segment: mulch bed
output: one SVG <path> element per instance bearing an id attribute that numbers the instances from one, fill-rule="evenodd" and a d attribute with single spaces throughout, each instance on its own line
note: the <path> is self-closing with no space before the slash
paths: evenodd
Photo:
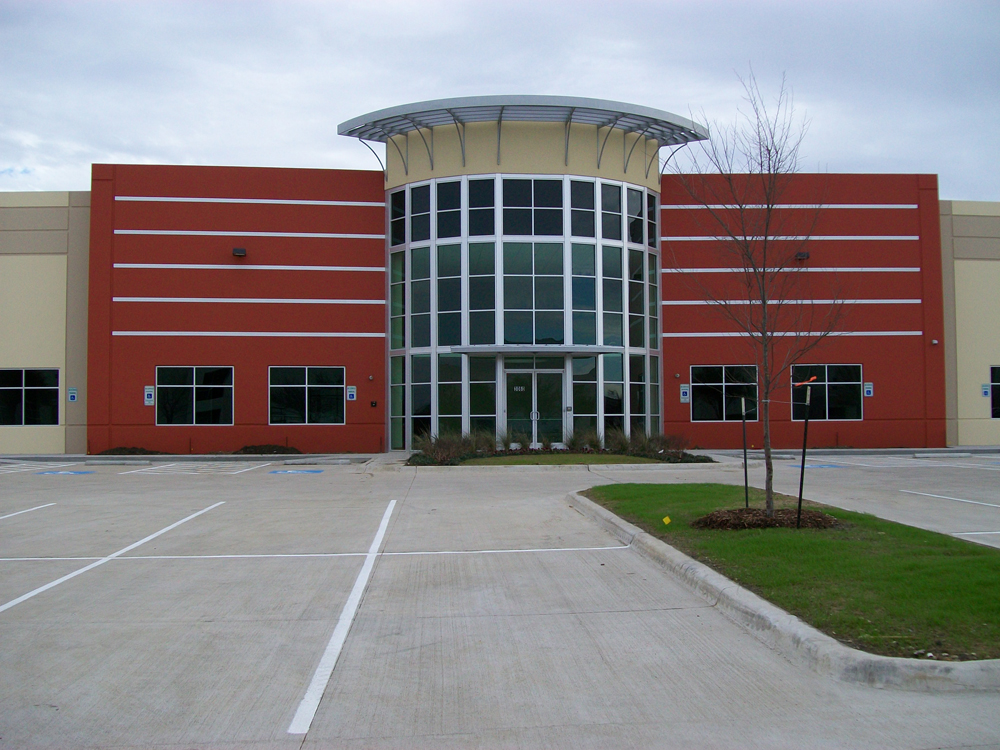
<path id="1" fill-rule="evenodd" d="M 781 527 L 786 528 L 796 528 L 797 509 L 775 509 L 773 517 L 768 517 L 764 509 L 756 508 L 738 508 L 715 511 L 692 522 L 692 526 L 699 529 L 734 530 Z M 801 516 L 801 528 L 824 529 L 831 528 L 837 525 L 838 519 L 819 511 L 803 509 Z"/>

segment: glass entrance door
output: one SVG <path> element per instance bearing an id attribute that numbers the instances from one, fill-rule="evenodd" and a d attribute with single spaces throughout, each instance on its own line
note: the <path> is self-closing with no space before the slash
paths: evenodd
<path id="1" fill-rule="evenodd" d="M 552 372 L 533 371 L 529 372 L 506 372 L 506 405 L 507 429 L 510 439 L 523 445 L 526 441 L 530 447 L 538 447 L 545 441 L 552 443 L 560 443 L 564 440 L 563 417 L 563 372 Z"/>

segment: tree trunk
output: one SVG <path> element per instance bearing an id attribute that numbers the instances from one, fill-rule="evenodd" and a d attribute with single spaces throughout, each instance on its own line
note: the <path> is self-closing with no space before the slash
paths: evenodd
<path id="1" fill-rule="evenodd" d="M 765 487 L 766 517 L 773 517 L 774 509 L 773 466 L 771 450 L 770 417 L 770 397 L 773 385 L 771 374 L 771 349 L 772 341 L 767 334 L 767 301 L 765 296 L 762 307 L 765 333 L 762 337 L 761 356 L 762 371 L 760 377 L 761 388 L 760 401 L 763 432 L 763 440 L 765 467 Z"/>
<path id="2" fill-rule="evenodd" d="M 762 406 L 763 438 L 765 469 L 765 483 L 766 515 L 772 518 L 774 511 L 773 465 L 772 459 L 769 411 L 770 403 L 769 394 L 764 394 L 761 405 Z"/>

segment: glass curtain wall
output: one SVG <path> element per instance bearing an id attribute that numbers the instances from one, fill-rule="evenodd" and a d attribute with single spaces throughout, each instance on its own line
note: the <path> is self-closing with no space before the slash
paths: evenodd
<path id="1" fill-rule="evenodd" d="M 400 187 L 387 196 L 388 251 L 389 441 L 392 449 L 410 448 L 415 435 L 470 431 L 509 432 L 508 398 L 518 398 L 518 418 L 532 420 L 532 444 L 563 441 L 574 430 L 603 434 L 608 430 L 659 432 L 660 428 L 660 362 L 658 196 L 653 192 L 626 183 L 571 176 L 495 175 L 443 179 Z M 554 403 L 562 410 L 561 418 L 554 417 Z"/>

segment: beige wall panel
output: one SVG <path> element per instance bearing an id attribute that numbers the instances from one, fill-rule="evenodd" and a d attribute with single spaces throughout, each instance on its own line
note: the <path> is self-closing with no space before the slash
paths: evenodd
<path id="1" fill-rule="evenodd" d="M 0 367 L 58 367 L 62 371 L 65 365 L 66 257 L 57 255 L 25 255 L 21 256 L 0 256 Z M 60 383 L 62 390 L 64 377 Z"/>
<path id="2" fill-rule="evenodd" d="M 1000 216 L 995 217 L 954 215 L 953 233 L 955 237 L 995 238 L 1000 239 Z"/>
<path id="3" fill-rule="evenodd" d="M 959 445 L 968 446 L 1000 445 L 1000 433 L 998 433 L 998 424 L 1000 420 L 984 419 L 958 419 Z M 989 402 L 988 398 L 982 401 Z"/>
<path id="4" fill-rule="evenodd" d="M 1000 288 L 1000 262 L 957 260 L 955 264 L 957 351 L 957 400 L 959 441 L 965 445 L 1000 445 L 1000 419 L 990 420 L 990 399 L 981 396 L 981 385 L 990 381 L 990 366 L 1000 366 L 1000 298 L 995 291 Z"/>
<path id="5" fill-rule="evenodd" d="M 0 454 L 61 454 L 66 452 L 65 428 L 61 426 L 0 426 Z"/>
<path id="6" fill-rule="evenodd" d="M 45 230 L 68 230 L 68 212 L 66 208 L 0 208 L 0 231 L 24 230 L 28 231 Z"/>
<path id="7" fill-rule="evenodd" d="M 67 425 L 65 428 L 65 443 L 64 452 L 70 454 L 87 454 L 87 429 L 86 425 Z"/>
<path id="8" fill-rule="evenodd" d="M 65 254 L 67 250 L 67 236 L 66 231 L 0 231 L 0 255 L 23 254 Z"/>
<path id="9" fill-rule="evenodd" d="M 90 196 L 91 196 L 90 191 L 71 191 L 69 194 L 69 205 L 72 207 L 89 207 L 91 203 Z"/>
<path id="10" fill-rule="evenodd" d="M 1000 259 L 1000 238 L 980 238 L 960 237 L 956 236 L 953 240 L 954 244 L 954 258 L 959 259 Z"/>
<path id="11" fill-rule="evenodd" d="M 1000 216 L 1000 202 L 968 201 L 950 201 L 952 209 L 952 213 L 956 215 L 981 216 Z"/>
<path id="12" fill-rule="evenodd" d="M 654 163 L 646 176 L 646 168 L 654 157 L 656 142 L 643 140 L 633 149 L 636 137 L 613 129 L 604 144 L 600 169 L 597 165 L 598 152 L 608 131 L 601 131 L 599 143 L 595 126 L 575 124 L 571 127 L 567 166 L 565 128 L 561 123 L 504 122 L 501 130 L 500 161 L 497 165 L 497 129 L 495 123 L 472 123 L 466 127 L 465 164 L 463 168 L 461 143 L 454 126 L 436 127 L 433 134 L 434 167 L 432 171 L 428 151 L 431 141 L 430 131 L 422 131 L 427 145 L 415 131 L 395 139 L 400 151 L 391 143 L 385 144 L 388 172 L 387 189 L 413 182 L 459 175 L 503 173 L 514 174 L 570 174 L 598 177 L 629 182 L 659 191 L 658 163 Z M 408 175 L 399 152 L 404 156 L 408 153 Z M 624 162 L 630 151 L 628 170 L 624 170 Z"/>
<path id="13" fill-rule="evenodd" d="M 39 207 L 69 207 L 69 193 L 62 191 L 38 191 L 36 192 L 0 192 L 0 208 Z"/>
<path id="14" fill-rule="evenodd" d="M 64 386 L 77 388 L 78 399 L 74 404 L 64 400 L 65 416 L 63 421 L 67 425 L 86 425 L 87 411 L 87 348 L 88 336 L 89 242 L 90 212 L 87 206 L 72 206 L 69 211 L 69 229 L 67 262 L 65 339 L 65 365 Z M 68 447 L 69 452 L 82 452 Z M 67 446 L 71 435 L 67 433 Z"/>

